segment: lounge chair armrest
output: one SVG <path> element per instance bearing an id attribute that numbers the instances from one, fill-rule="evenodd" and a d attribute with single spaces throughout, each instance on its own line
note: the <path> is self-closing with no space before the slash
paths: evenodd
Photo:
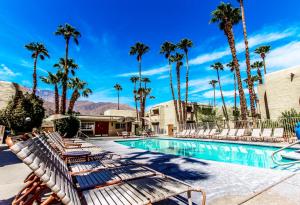
<path id="1" fill-rule="evenodd" d="M 65 146 L 69 148 L 70 147 L 79 147 L 79 148 L 83 145 L 79 143 L 64 143 Z"/>

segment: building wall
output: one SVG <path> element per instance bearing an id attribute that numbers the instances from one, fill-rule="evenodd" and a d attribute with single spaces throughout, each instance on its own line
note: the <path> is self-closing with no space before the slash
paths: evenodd
<path id="1" fill-rule="evenodd" d="M 261 110 L 262 118 L 266 118 L 267 116 L 266 114 L 267 112 L 265 108 L 265 100 L 264 93 L 266 93 L 270 117 L 272 119 L 280 117 L 282 112 L 289 110 L 293 108 L 299 112 L 300 112 L 300 66 L 294 67 L 266 74 L 264 79 L 264 84 L 258 86 L 258 95 L 260 108 Z M 295 74 L 292 80 L 291 78 L 291 74 Z"/>
<path id="2" fill-rule="evenodd" d="M 106 110 L 104 113 L 104 115 L 109 116 L 116 116 L 131 117 L 135 118 L 136 116 L 136 111 L 134 110 L 121 110 L 109 109 L 111 110 Z"/>
<path id="3" fill-rule="evenodd" d="M 8 102 L 12 99 L 16 92 L 16 89 L 13 83 L 10 82 L 0 81 L 0 110 L 5 108 L 6 107 Z"/>

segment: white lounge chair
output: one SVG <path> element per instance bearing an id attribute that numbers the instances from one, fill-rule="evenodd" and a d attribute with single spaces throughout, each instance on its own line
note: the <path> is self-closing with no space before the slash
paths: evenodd
<path id="1" fill-rule="evenodd" d="M 272 128 L 266 128 L 264 129 L 263 130 L 261 136 L 263 139 L 264 140 L 268 141 L 271 137 L 272 135 Z"/>
<path id="2" fill-rule="evenodd" d="M 230 129 L 227 136 L 227 139 L 232 140 L 236 140 L 239 138 L 236 136 L 237 130 L 238 129 Z"/>
<path id="3" fill-rule="evenodd" d="M 215 135 L 217 131 L 217 129 L 212 129 L 209 134 L 209 138 L 213 138 Z"/>
<path id="4" fill-rule="evenodd" d="M 202 129 L 198 130 L 198 131 L 194 137 L 201 138 L 203 135 L 205 130 L 203 129 Z"/>
<path id="5" fill-rule="evenodd" d="M 245 136 L 245 129 L 238 129 L 236 135 L 237 139 L 240 140 L 238 139 L 243 139 L 247 140 L 247 136 Z"/>
<path id="6" fill-rule="evenodd" d="M 228 135 L 229 129 L 224 129 L 221 131 L 222 132 L 216 135 L 215 136 L 219 139 L 226 139 L 227 135 Z"/>
<path id="7" fill-rule="evenodd" d="M 196 132 L 195 128 L 194 130 L 193 128 L 188 135 L 188 137 L 192 137 L 195 136 Z"/>
<path id="8" fill-rule="evenodd" d="M 262 129 L 256 128 L 252 130 L 251 139 L 251 141 L 263 141 L 263 138 L 261 136 L 261 130 Z"/>
<path id="9" fill-rule="evenodd" d="M 269 140 L 273 142 L 280 142 L 284 141 L 283 135 L 284 133 L 284 128 L 274 128 L 274 131 L 272 136 L 270 137 L 265 137 L 265 140 L 269 141 Z"/>

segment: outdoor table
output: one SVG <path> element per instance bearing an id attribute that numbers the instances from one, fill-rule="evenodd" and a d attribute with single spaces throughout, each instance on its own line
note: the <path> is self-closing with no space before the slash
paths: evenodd
<path id="1" fill-rule="evenodd" d="M 73 158 L 85 158 L 86 160 L 87 161 L 88 161 L 88 157 L 92 154 L 91 153 L 90 151 L 85 151 L 81 150 L 83 151 L 72 151 L 64 152 L 62 155 L 65 161 L 66 161 L 67 163 L 68 159 Z"/>

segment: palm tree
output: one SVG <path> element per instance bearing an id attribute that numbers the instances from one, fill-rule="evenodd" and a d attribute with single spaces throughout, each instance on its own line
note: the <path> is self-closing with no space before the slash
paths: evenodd
<path id="1" fill-rule="evenodd" d="M 122 92 L 122 86 L 120 84 L 116 83 L 114 86 L 115 90 L 117 91 L 118 99 L 118 111 L 119 109 L 119 94 L 121 90 Z"/>
<path id="2" fill-rule="evenodd" d="M 130 51 L 130 55 L 135 55 L 137 56 L 137 60 L 139 64 L 139 77 L 140 83 L 139 88 L 141 88 L 142 87 L 141 83 L 142 75 L 141 77 L 142 67 L 142 56 L 149 51 L 150 48 L 146 45 L 142 43 L 138 42 L 133 46 L 131 46 Z"/>
<path id="3" fill-rule="evenodd" d="M 219 71 L 223 71 L 224 70 L 224 66 L 221 64 L 223 63 L 217 62 L 212 65 L 210 67 L 217 71 L 217 75 L 219 87 L 222 101 L 223 105 L 223 110 L 222 108 L 224 116 L 228 122 L 228 114 L 227 109 L 224 98 L 222 90 L 221 82 L 220 77 Z"/>
<path id="4" fill-rule="evenodd" d="M 73 78 L 71 78 L 68 84 L 68 87 L 74 90 L 71 96 L 70 103 L 69 101 L 68 113 L 72 113 L 76 102 L 81 96 L 84 97 L 88 97 L 92 92 L 92 90 L 88 88 L 86 88 L 87 84 L 85 81 L 82 81 L 77 77 Z"/>
<path id="5" fill-rule="evenodd" d="M 242 21 L 244 38 L 245 48 L 246 64 L 247 70 L 246 68 L 247 78 L 250 79 L 251 79 L 251 67 L 249 49 L 247 35 L 246 22 L 245 18 L 244 5 L 243 0 L 236 0 L 239 2 L 240 6 Z M 253 85 L 251 80 L 249 80 L 250 84 L 249 82 L 248 86 L 250 101 L 250 105 L 251 115 L 254 116 L 256 115 L 255 104 L 254 105 L 255 101 L 253 92 Z"/>
<path id="6" fill-rule="evenodd" d="M 147 86 L 147 83 L 150 83 L 152 81 L 147 77 L 145 77 L 140 80 L 144 83 L 144 87 L 146 90 Z"/>
<path id="7" fill-rule="evenodd" d="M 80 32 L 70 25 L 66 23 L 63 27 L 63 25 L 59 25 L 55 33 L 55 35 L 59 35 L 64 37 L 65 43 L 65 54 L 64 74 L 62 80 L 62 84 L 61 111 L 60 109 L 61 114 L 64 114 L 66 110 L 66 105 L 67 89 L 67 85 L 68 77 L 69 73 L 68 62 L 69 57 L 68 56 L 70 39 L 73 38 L 74 41 L 77 46 L 79 43 L 78 39 L 81 35 Z"/>
<path id="8" fill-rule="evenodd" d="M 179 124 L 183 124 L 183 114 L 181 97 L 181 93 L 180 76 L 180 69 L 183 64 L 182 61 L 184 55 L 182 54 L 177 53 L 174 55 L 170 56 L 170 61 L 172 62 L 176 62 L 176 68 L 177 84 L 178 99 L 179 115 Z"/>
<path id="9" fill-rule="evenodd" d="M 209 80 L 209 84 L 213 87 L 214 97 L 214 108 L 216 105 L 216 97 L 215 93 L 216 83 L 219 81 L 215 80 L 211 80 L 210 82 Z"/>
<path id="10" fill-rule="evenodd" d="M 261 68 L 264 66 L 262 61 L 258 61 L 254 62 L 251 66 L 251 68 L 258 70 L 257 71 L 258 78 L 259 82 L 259 84 L 263 84 L 262 75 L 260 69 Z"/>
<path id="11" fill-rule="evenodd" d="M 189 47 L 190 49 L 193 45 L 193 42 L 190 40 L 186 38 L 184 39 L 182 39 L 177 45 L 178 48 L 184 51 L 185 56 L 186 60 L 186 84 L 185 101 L 184 116 L 184 120 L 186 120 L 187 116 L 187 105 L 188 99 L 189 77 L 189 68 L 188 53 Z"/>
<path id="12" fill-rule="evenodd" d="M 32 57 L 34 60 L 33 80 L 33 87 L 32 92 L 35 96 L 36 93 L 37 85 L 37 62 L 39 57 L 42 60 L 44 60 L 46 56 L 47 57 L 49 58 L 50 57 L 48 51 L 44 45 L 44 44 L 36 42 L 32 42 L 26 45 L 25 46 L 26 49 L 32 52 Z"/>
<path id="13" fill-rule="evenodd" d="M 234 64 L 231 60 L 231 62 L 229 62 L 226 66 L 230 68 L 230 70 L 233 74 L 234 78 L 234 111 L 238 110 L 237 109 L 237 91 L 236 86 L 237 88 L 236 84 L 236 80 L 235 69 Z"/>
<path id="14" fill-rule="evenodd" d="M 169 82 L 172 95 L 174 106 L 175 108 L 176 120 L 179 124 L 179 115 L 178 111 L 177 102 L 175 96 L 173 85 L 172 74 L 172 66 L 170 58 L 172 52 L 174 52 L 176 48 L 176 45 L 175 45 L 170 42 L 166 41 L 161 46 L 160 54 L 164 54 L 166 59 L 168 60 L 169 70 L 169 76 L 170 82 Z"/>
<path id="15" fill-rule="evenodd" d="M 266 65 L 265 60 L 266 54 L 270 52 L 271 46 L 262 46 L 260 47 L 255 49 L 255 53 L 259 54 L 261 57 L 263 61 L 264 70 L 264 74 L 268 73 L 266 71 Z"/>
<path id="16" fill-rule="evenodd" d="M 41 79 L 44 83 L 54 85 L 55 104 L 55 114 L 58 114 L 59 112 L 59 96 L 58 85 L 60 82 L 62 77 L 62 73 L 59 69 L 56 74 L 54 74 L 50 72 L 48 72 L 48 76 L 44 77 L 41 77 Z"/>
<path id="17" fill-rule="evenodd" d="M 227 37 L 230 48 L 232 54 L 232 58 L 234 63 L 235 70 L 238 83 L 238 87 L 240 100 L 241 114 L 242 119 L 245 120 L 247 119 L 247 107 L 245 95 L 242 84 L 241 76 L 236 52 L 234 36 L 233 29 L 233 25 L 237 24 L 240 22 L 241 18 L 240 10 L 237 8 L 233 8 L 230 3 L 227 4 L 222 2 L 217 8 L 217 9 L 212 12 L 212 16 L 211 23 L 219 23 L 219 28 L 224 31 L 224 33 Z"/>
<path id="18" fill-rule="evenodd" d="M 53 65 L 57 68 L 57 69 L 62 71 L 63 72 L 61 80 L 62 90 L 61 102 L 60 113 L 63 114 L 65 113 L 66 107 L 66 100 L 64 100 L 63 95 L 65 86 L 67 89 L 68 85 L 68 81 L 69 77 L 66 78 L 66 73 L 72 72 L 71 73 L 74 77 L 75 73 L 75 69 L 78 69 L 78 66 L 73 59 L 68 59 L 67 62 L 67 64 L 64 58 L 60 58 L 59 62 Z M 67 69 L 69 71 L 66 71 L 66 67 Z M 64 65 L 68 64 L 67 65 L 67 66 Z M 66 91 L 65 92 L 66 94 Z"/>
<path id="19" fill-rule="evenodd" d="M 130 80 L 134 85 L 134 91 L 133 89 L 134 98 L 136 113 L 137 119 L 139 118 L 138 111 L 137 96 L 136 83 L 139 79 L 139 77 L 137 76 L 132 76 L 130 79 Z"/>

